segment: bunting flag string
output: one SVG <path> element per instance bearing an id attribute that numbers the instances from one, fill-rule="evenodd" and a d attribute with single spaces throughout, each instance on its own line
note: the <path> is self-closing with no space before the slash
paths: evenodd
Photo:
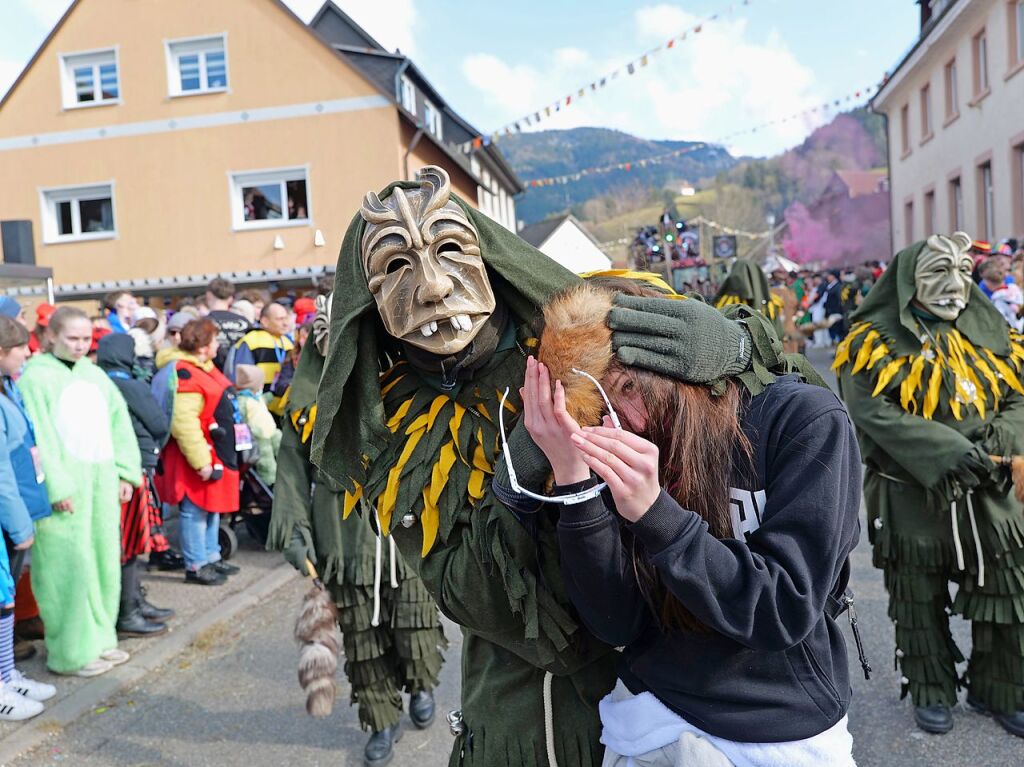
<path id="1" fill-rule="evenodd" d="M 517 119 L 512 121 L 490 134 L 477 136 L 456 146 L 464 153 L 469 153 L 497 142 L 501 137 L 520 132 L 525 127 L 534 126 L 577 103 L 589 93 L 596 93 L 621 76 L 632 76 L 642 69 L 646 68 L 653 58 L 661 52 L 674 49 L 678 43 L 686 41 L 692 35 L 700 34 L 706 24 L 715 22 L 723 17 L 733 15 L 737 5 L 742 7 L 749 6 L 753 0 L 738 0 L 723 11 L 715 13 L 694 26 L 671 38 L 666 42 L 648 50 L 639 56 L 614 70 L 581 86 L 563 97 Z"/>
<path id="2" fill-rule="evenodd" d="M 690 230 L 703 225 L 724 233 L 750 239 L 767 239 L 771 234 L 773 230 L 767 230 L 760 232 L 751 232 L 734 228 L 706 218 L 702 214 L 686 220 Z M 616 240 L 602 242 L 597 245 L 603 250 L 608 250 L 634 242 L 634 237 L 624 237 Z"/>
<path id="3" fill-rule="evenodd" d="M 833 110 L 848 106 L 875 92 L 879 86 L 871 85 L 846 95 L 787 116 L 731 132 L 711 142 L 701 142 L 675 151 L 635 160 L 596 167 L 586 168 L 563 175 L 545 178 L 530 179 L 523 182 L 525 187 L 530 188 L 542 187 L 572 183 L 591 175 L 602 174 L 617 171 L 630 171 L 637 167 L 641 168 L 661 163 L 680 156 L 704 149 L 716 148 L 739 136 L 754 134 L 767 128 L 785 124 L 799 119 L 821 114 L 827 114 Z"/>

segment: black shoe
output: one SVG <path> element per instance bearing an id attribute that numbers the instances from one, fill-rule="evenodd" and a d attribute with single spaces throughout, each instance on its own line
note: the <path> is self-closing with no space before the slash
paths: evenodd
<path id="1" fill-rule="evenodd" d="M 20 663 L 33 657 L 37 654 L 37 649 L 35 645 L 31 640 L 23 639 L 15 639 L 13 646 L 13 653 L 15 661 Z"/>
<path id="2" fill-rule="evenodd" d="M 134 610 L 119 618 L 116 624 L 118 635 L 124 637 L 139 637 L 156 636 L 167 632 L 167 626 L 161 623 L 151 622 L 144 617 L 140 609 L 137 606 Z"/>
<path id="3" fill-rule="evenodd" d="M 142 614 L 146 619 L 160 623 L 165 622 L 174 616 L 175 612 L 173 609 L 157 607 L 148 602 L 145 598 L 141 598 L 138 604 Z"/>
<path id="4" fill-rule="evenodd" d="M 435 717 L 435 702 L 432 692 L 428 690 L 422 690 L 411 695 L 409 705 L 409 712 L 410 718 L 415 727 L 419 729 L 424 729 L 430 726 Z"/>
<path id="5" fill-rule="evenodd" d="M 221 585 L 226 582 L 226 576 L 219 573 L 210 565 L 205 565 L 197 571 L 191 570 L 186 570 L 185 575 L 185 579 L 186 583 L 194 583 L 200 585 L 212 586 Z"/>
<path id="6" fill-rule="evenodd" d="M 992 716 L 995 720 L 1001 726 L 1009 733 L 1018 737 L 1024 738 L 1024 711 L 1018 711 L 1013 714 L 1001 714 L 993 712 L 990 708 L 968 694 L 966 705 L 968 709 L 985 716 Z"/>
<path id="7" fill-rule="evenodd" d="M 919 729 L 932 734 L 944 734 L 950 732 L 953 728 L 953 720 L 950 708 L 942 704 L 938 705 L 915 707 L 914 712 L 914 719 Z"/>
<path id="8" fill-rule="evenodd" d="M 147 567 L 148 570 L 156 569 L 162 571 L 168 571 L 183 570 L 185 567 L 185 562 L 182 555 L 170 550 L 162 552 L 155 552 L 150 554 L 149 561 Z"/>
<path id="9" fill-rule="evenodd" d="M 44 625 L 39 615 L 34 617 L 22 620 L 16 622 L 14 629 L 14 635 L 16 639 L 31 640 L 40 640 L 44 638 Z"/>
<path id="10" fill-rule="evenodd" d="M 393 745 L 399 741 L 402 734 L 399 721 L 389 728 L 373 733 L 369 739 L 364 751 L 364 762 L 367 767 L 382 767 L 390 762 L 393 756 Z"/>
<path id="11" fill-rule="evenodd" d="M 218 561 L 210 565 L 214 570 L 223 575 L 228 576 L 236 574 L 240 572 L 240 568 L 238 566 L 232 565 L 223 560 L 218 560 Z"/>

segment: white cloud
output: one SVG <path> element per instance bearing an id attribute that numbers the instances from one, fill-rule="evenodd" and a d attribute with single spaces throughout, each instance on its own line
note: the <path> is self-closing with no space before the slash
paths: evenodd
<path id="1" fill-rule="evenodd" d="M 572 94 L 574 103 L 541 123 L 540 128 L 567 128 L 588 125 L 616 128 L 649 138 L 717 140 L 740 129 L 785 117 L 820 103 L 827 96 L 818 89 L 813 70 L 801 64 L 778 35 L 753 35 L 744 18 L 728 17 L 704 24 L 699 35 L 691 30 L 701 19 L 673 5 L 661 4 L 640 8 L 634 14 L 632 35 L 625 33 L 623 47 L 615 52 L 601 51 L 600 55 L 577 48 L 562 48 L 529 65 L 511 65 L 490 54 L 472 54 L 464 60 L 463 73 L 493 107 L 497 120 L 510 121 L 559 98 Z M 800 141 L 821 118 L 810 121 L 796 120 L 731 139 L 727 144 L 738 154 L 770 154 Z M 579 86 L 620 66 L 644 50 L 661 44 L 662 49 L 632 76 L 623 74 L 595 94 L 586 88 L 584 99 L 577 99 Z M 669 37 L 691 29 L 686 39 L 667 51 L 663 46 Z"/>

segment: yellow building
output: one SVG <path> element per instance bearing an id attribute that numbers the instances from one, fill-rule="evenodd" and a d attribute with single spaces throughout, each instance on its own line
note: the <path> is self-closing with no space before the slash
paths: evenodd
<path id="1" fill-rule="evenodd" d="M 195 291 L 216 274 L 228 275 L 238 284 L 304 284 L 336 259 L 342 235 L 364 194 L 431 162 L 447 168 L 456 192 L 514 231 L 514 196 L 523 188 L 494 146 L 466 157 L 454 147 L 478 133 L 450 108 L 407 58 L 386 51 L 329 1 L 308 27 L 278 0 L 74 0 L 0 104 L 0 220 L 31 220 L 37 264 L 53 268 L 58 298 L 95 298 L 117 287 L 152 296 Z M 401 71 L 390 80 L 377 75 L 391 67 Z"/>

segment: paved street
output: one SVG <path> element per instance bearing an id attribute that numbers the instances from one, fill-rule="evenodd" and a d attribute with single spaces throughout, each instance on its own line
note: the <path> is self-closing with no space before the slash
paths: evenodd
<path id="1" fill-rule="evenodd" d="M 290 631 L 305 585 L 293 580 L 234 624 L 219 624 L 208 630 L 182 655 L 127 692 L 116 696 L 61 732 L 56 731 L 43 747 L 11 763 L 11 767 L 70 765 L 77 767 L 186 767 L 269 767 L 283 764 L 334 767 L 359 764 L 366 735 L 359 730 L 354 710 L 347 705 L 347 686 L 343 683 L 337 710 L 326 721 L 314 721 L 304 713 L 302 696 L 295 679 L 296 651 Z M 864 767 L 1018 767 L 1024 763 L 1024 745 L 984 718 L 958 709 L 954 733 L 943 737 L 923 735 L 913 727 L 908 701 L 898 701 L 898 675 L 893 669 L 892 631 L 885 613 L 886 600 L 879 573 L 871 568 L 868 548 L 862 544 L 854 557 L 854 585 L 866 649 L 876 674 L 865 683 L 855 659 L 852 636 L 848 634 L 855 699 L 850 716 L 858 764 Z M 427 732 L 406 729 L 393 764 L 431 766 L 445 764 L 451 740 L 440 720 Z M 449 625 L 450 648 L 438 700 L 440 714 L 457 705 L 459 634 Z M 969 631 L 958 621 L 954 633 L 965 652 L 969 646 Z M 824 355 L 811 355 L 821 369 L 827 365 Z"/>

